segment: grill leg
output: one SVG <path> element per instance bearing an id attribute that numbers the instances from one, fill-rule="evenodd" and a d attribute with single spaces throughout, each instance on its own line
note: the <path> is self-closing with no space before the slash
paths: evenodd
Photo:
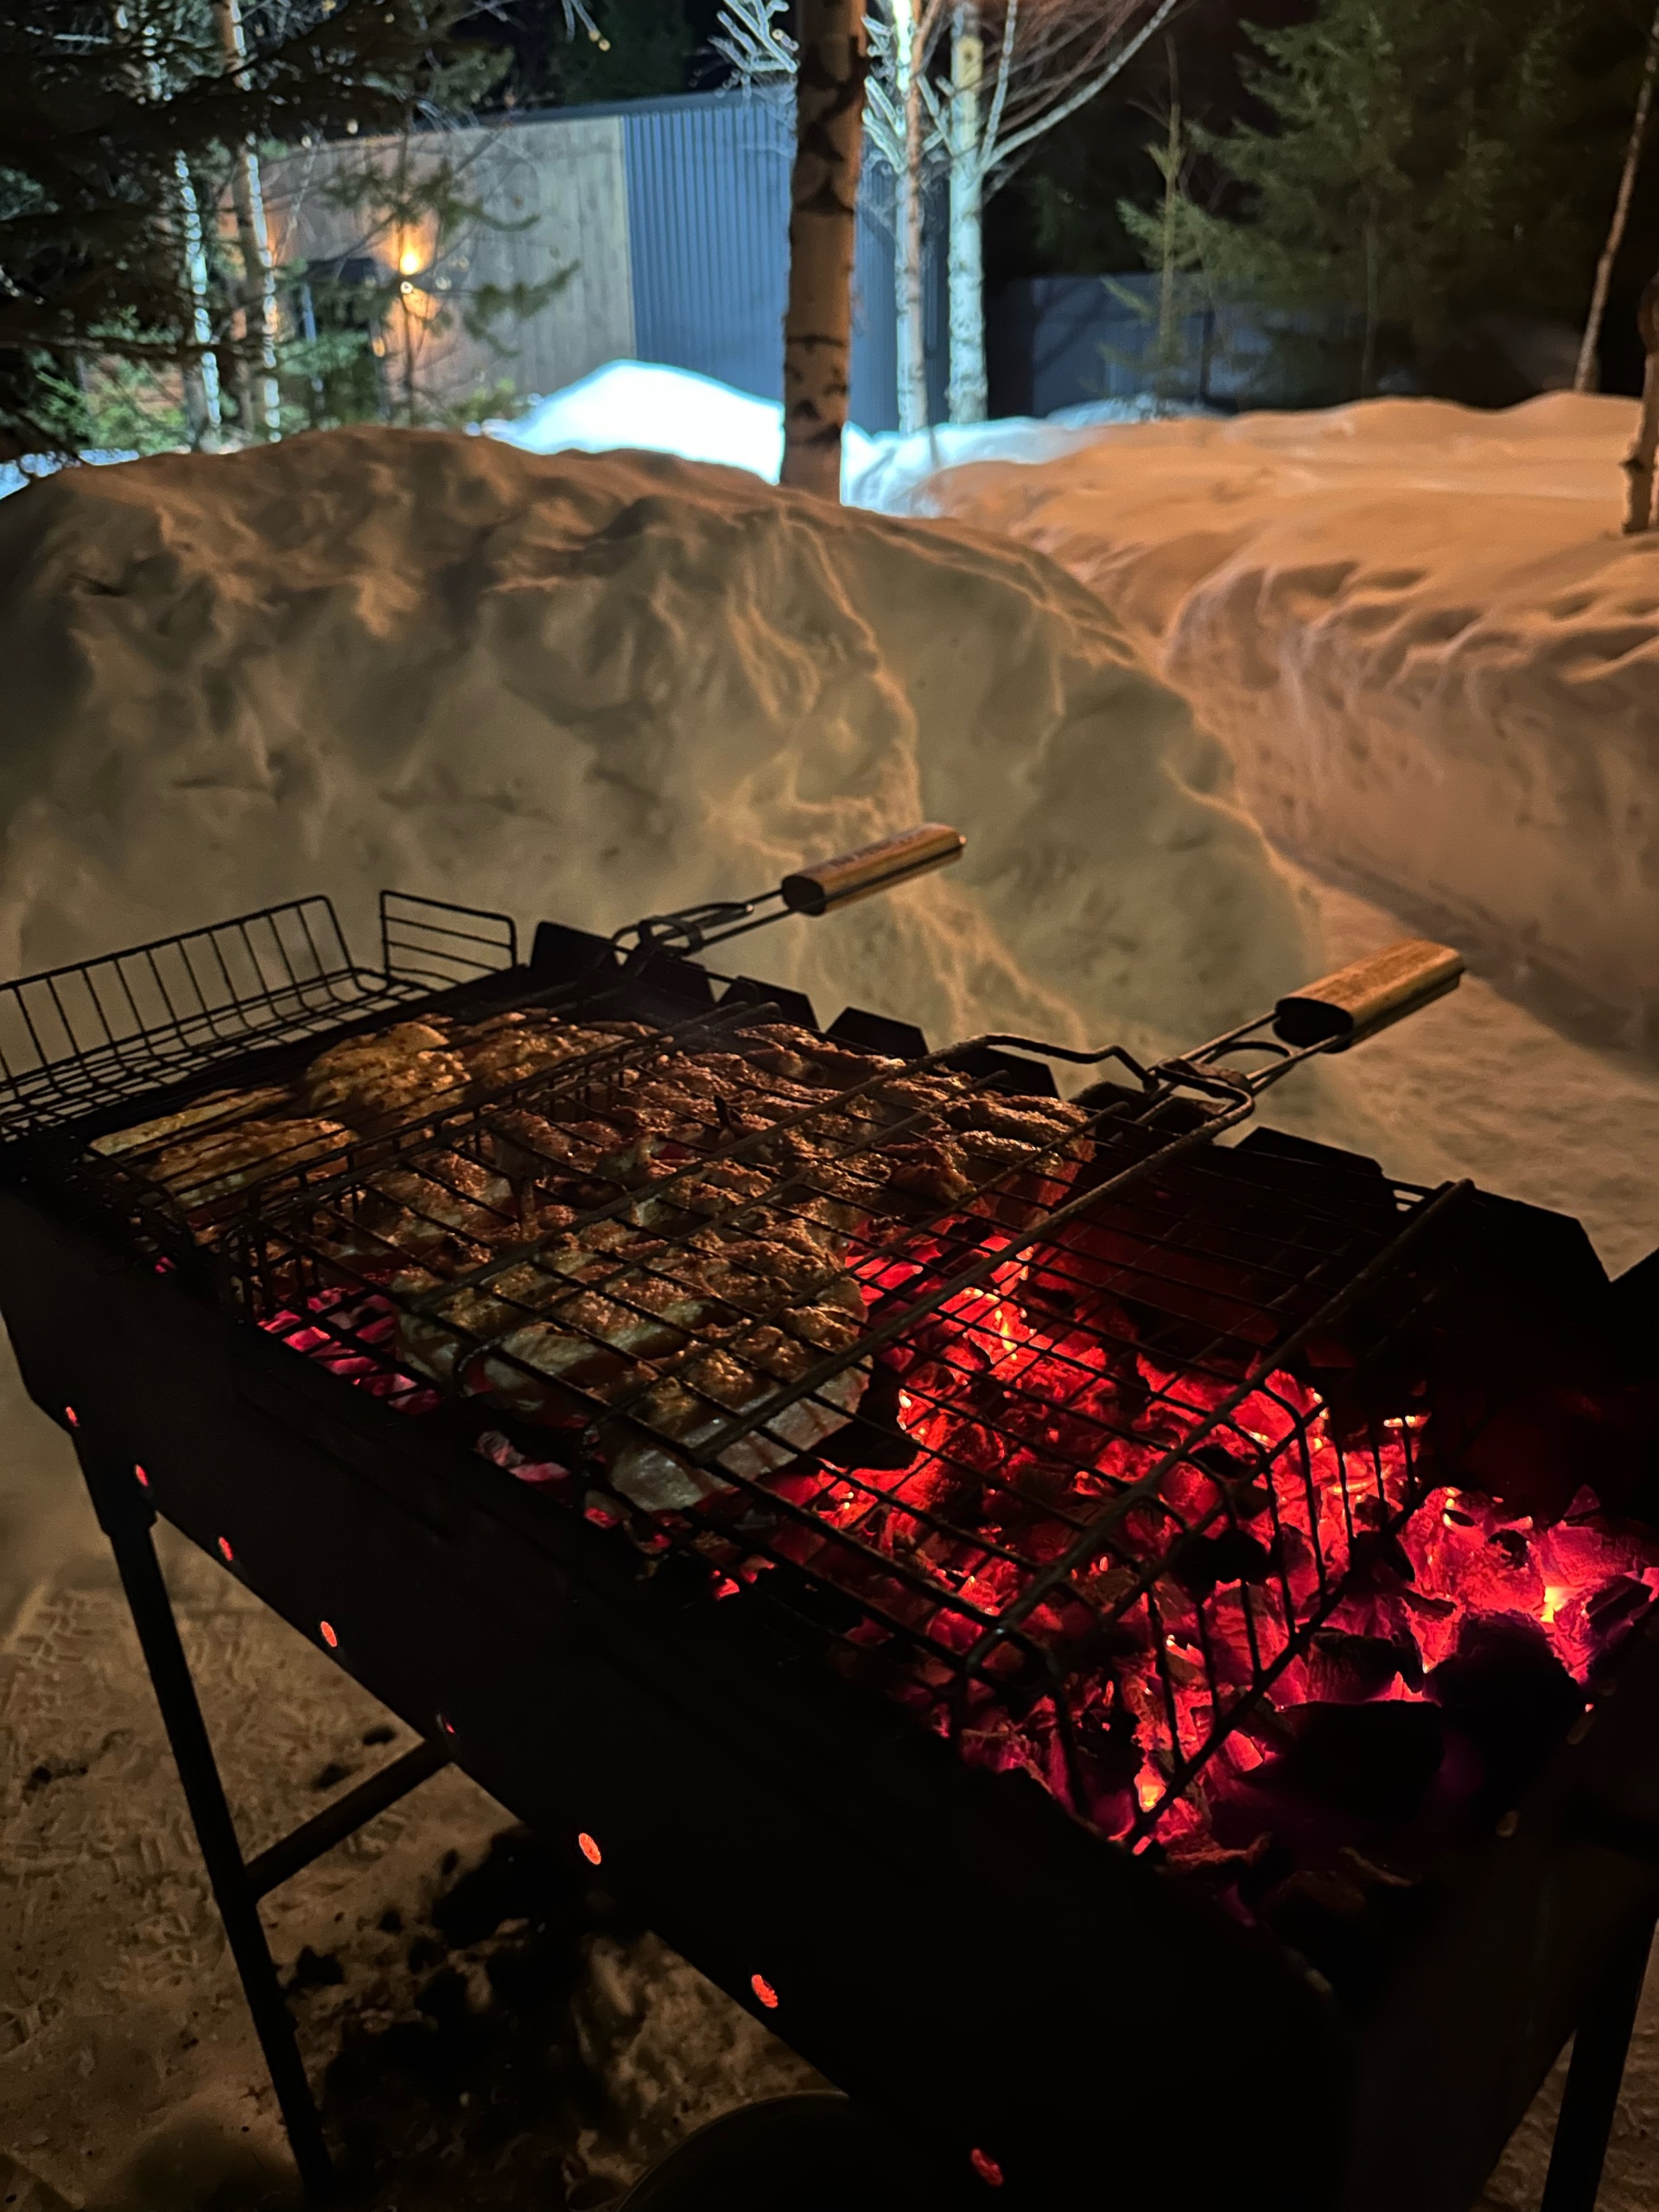
<path id="1" fill-rule="evenodd" d="M 1578 2027 L 1540 2212 L 1594 2212 L 1625 2064 L 1653 1942 L 1654 1920 L 1649 1916 L 1620 1953 L 1592 1996 Z"/>
<path id="2" fill-rule="evenodd" d="M 101 1466 L 83 1450 L 80 1462 L 100 1523 L 108 1535 L 163 1719 L 214 1897 L 271 2078 L 293 2155 L 306 2191 L 315 2199 L 330 2194 L 335 2178 L 318 2110 L 310 2091 L 224 1792 L 150 1533 L 155 1515 L 126 1466 Z"/>

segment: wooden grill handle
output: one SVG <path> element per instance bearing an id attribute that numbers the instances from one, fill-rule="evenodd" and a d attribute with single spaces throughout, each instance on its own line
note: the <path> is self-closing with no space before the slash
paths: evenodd
<path id="1" fill-rule="evenodd" d="M 1428 940 L 1405 940 L 1382 950 L 1277 1001 L 1274 1020 L 1274 1032 L 1282 1041 L 1297 1048 L 1325 1044 L 1332 1051 L 1344 1051 L 1454 990 L 1464 971 L 1464 960 L 1456 950 Z"/>
<path id="2" fill-rule="evenodd" d="M 938 823 L 925 823 L 856 850 L 810 865 L 785 877 L 779 888 L 785 906 L 795 912 L 817 917 L 958 860 L 966 840 L 956 829 Z"/>

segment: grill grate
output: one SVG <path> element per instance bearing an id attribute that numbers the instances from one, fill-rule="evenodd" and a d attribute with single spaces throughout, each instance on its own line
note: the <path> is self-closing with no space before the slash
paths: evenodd
<path id="1" fill-rule="evenodd" d="M 192 1077 L 257 1046 L 304 1039 L 428 997 L 435 988 L 515 964 L 516 931 L 510 918 L 386 892 L 380 899 L 383 967 L 376 971 L 352 961 L 330 899 L 316 897 L 271 906 L 201 929 L 0 985 L 0 1132 L 16 1134 L 50 1127 L 154 1090 L 175 1077 Z"/>
<path id="2" fill-rule="evenodd" d="M 105 1026 L 73 1055 L 37 1054 L 56 1116 L 273 1042 L 264 1091 L 216 1090 L 138 1128 L 59 1141 L 61 1185 L 162 1267 L 175 1267 L 289 1346 L 410 1418 L 464 1407 L 481 1452 L 715 1591 L 785 1611 L 843 1673 L 881 1689 L 983 1764 L 1028 1768 L 1076 1813 L 1113 1837 L 1198 1853 L 1214 1848 L 1204 1792 L 1251 1761 L 1250 1727 L 1274 1681 L 1308 1649 L 1357 1568 L 1418 1507 L 1428 1484 L 1408 1344 L 1424 1319 L 1409 1250 L 1449 1197 L 1354 1175 L 1311 1179 L 1292 1204 L 1212 1141 L 1248 1117 L 1261 1084 L 1235 1065 L 1255 1051 L 1278 1073 L 1300 1058 L 1258 1024 L 1150 1073 L 1111 1052 L 1135 1079 L 1060 1102 L 1049 1064 L 1087 1056 L 1007 1037 L 899 1058 L 789 1027 L 750 983 L 676 998 L 652 941 L 629 957 L 591 945 L 559 982 L 518 971 L 482 1001 L 449 986 L 513 960 L 511 924 L 387 894 L 378 971 L 353 967 L 321 899 L 75 970 Z M 554 1036 L 563 1054 L 505 1081 L 449 1077 L 366 1134 L 293 1122 L 310 1038 L 348 1016 L 365 1031 L 442 1011 L 452 1070 L 492 1034 Z M 247 1173 L 181 1166 L 175 1146 L 277 1131 Z M 56 976 L 14 988 L 17 1006 L 66 1002 Z M 127 989 L 123 1035 L 103 1012 L 111 976 Z M 133 972 L 164 995 L 167 1018 L 149 1024 Z"/>
<path id="3" fill-rule="evenodd" d="M 1307 1648 L 1361 1560 L 1414 1511 L 1427 1487 L 1418 1423 L 1401 1345 L 1423 1322 L 1408 1251 L 1445 1198 L 1370 1177 L 1286 1205 L 1209 1141 L 1224 1115 L 1157 1086 L 1070 1112 L 1037 1090 L 1048 1072 L 988 1043 L 899 1064 L 866 1058 L 817 1096 L 764 1065 L 791 1049 L 766 1007 L 745 1001 L 670 1024 L 621 1023 L 580 1057 L 339 1155 L 298 1161 L 213 1230 L 225 1281 L 245 1313 L 295 1349 L 413 1417 L 458 1402 L 474 1410 L 480 1450 L 597 1522 L 624 1526 L 645 1554 L 690 1560 L 725 1596 L 749 1588 L 793 1613 L 845 1672 L 884 1689 L 985 1764 L 1030 1767 L 1077 1813 L 1114 1836 L 1179 1845 L 1208 1836 L 1193 1794 L 1212 1761 L 1250 1758 L 1248 1725 L 1268 1688 Z M 971 1186 L 946 1194 L 938 1160 L 965 1123 L 1022 1129 Z M 671 1133 L 652 1154 L 626 1125 L 627 1107 L 662 1085 L 680 1100 Z M 803 1271 L 793 1303 L 771 1296 L 779 1251 Z M 1363 1363 L 1347 1346 L 1343 1316 L 1368 1297 Z M 615 983 L 601 991 L 572 1020 L 615 1016 Z M 688 1089 L 687 1072 L 720 1075 L 725 1090 Z"/>

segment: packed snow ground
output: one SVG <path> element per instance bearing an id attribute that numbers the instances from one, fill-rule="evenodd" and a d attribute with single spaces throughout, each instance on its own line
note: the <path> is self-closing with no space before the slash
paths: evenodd
<path id="1" fill-rule="evenodd" d="M 1622 461 L 1635 423 L 1631 402 L 1555 394 L 1495 416 L 1427 401 L 1389 400 L 1319 414 L 1105 428 L 1064 460 L 948 470 L 906 496 L 910 511 L 948 514 L 1046 550 L 1096 592 L 1236 763 L 1241 797 L 1281 845 L 1446 931 L 1529 1001 L 1592 1033 L 1642 1041 L 1659 1026 L 1659 534 L 1624 537 Z"/>
<path id="2" fill-rule="evenodd" d="M 787 863 L 926 814 L 960 821 L 971 840 L 963 869 L 820 925 L 792 924 L 744 949 L 758 972 L 810 988 L 826 1015 L 848 999 L 919 1019 L 938 1036 L 1003 1023 L 1066 1039 L 1190 1042 L 1424 912 L 1480 912 L 1491 976 L 1279 1098 L 1282 1116 L 1427 1180 L 1454 1173 L 1581 1216 L 1614 1267 L 1659 1244 L 1659 1084 L 1645 1058 L 1566 1035 L 1516 1001 L 1513 934 L 1478 870 L 1516 825 L 1499 806 L 1509 715 L 1534 738 L 1511 780 L 1577 753 L 1590 802 L 1521 826 L 1546 931 L 1573 919 L 1557 884 L 1600 850 L 1584 833 L 1611 779 L 1595 715 L 1623 699 L 1609 750 L 1640 800 L 1642 713 L 1605 654 L 1586 664 L 1591 714 L 1543 647 L 1587 613 L 1538 617 L 1523 596 L 1528 561 L 1552 592 L 1573 545 L 1597 578 L 1617 565 L 1618 454 L 1629 412 L 1597 404 L 1557 453 L 1534 410 L 1395 452 L 1416 488 L 1397 498 L 1369 424 L 1156 425 L 1130 433 L 990 426 L 1024 467 L 957 467 L 916 493 L 931 452 L 892 449 L 883 498 L 937 507 L 1056 550 L 1077 578 L 971 531 L 813 511 L 727 471 L 641 457 L 540 459 L 487 440 L 353 431 L 213 462 L 171 457 L 41 484 L 0 506 L 0 633 L 14 733 L 0 779 L 0 973 L 84 953 L 316 887 L 334 890 L 358 934 L 380 882 L 610 927 L 640 911 L 772 881 Z M 0 1394 L 0 1922 L 20 1931 L 0 1989 L 0 2193 L 133 2212 L 274 2202 L 283 2169 L 272 2109 L 108 1565 L 63 1442 L 7 1376 Z M 584 1937 L 573 2012 L 597 2120 L 526 2132 L 513 2159 L 564 2158 L 563 2180 L 595 2204 L 677 2130 L 730 2101 L 800 2079 L 792 2060 L 682 1966 L 603 1931 Z M 1381 782 L 1374 845 L 1344 843 L 1361 780 L 1344 749 L 1366 711 L 1361 680 L 1292 683 L 1275 665 L 1387 672 L 1330 571 L 1415 531 L 1389 620 L 1426 623 L 1484 552 L 1514 608 L 1507 683 L 1446 671 L 1413 721 L 1433 777 L 1452 729 L 1489 781 L 1451 784 L 1477 887 L 1458 900 L 1408 876 L 1402 766 Z M 432 1784 L 272 1904 L 284 1970 L 308 1943 L 343 1974 L 300 1999 L 308 2050 L 419 2015 L 404 1936 L 443 1885 L 442 1853 L 477 1858 L 498 1815 L 453 1776 Z M 207 1561 L 168 1548 L 244 1834 L 256 1848 L 336 1767 L 361 1771 L 373 1708 Z M 1610 2212 L 1646 2212 L 1658 2196 L 1659 2006 L 1649 2001 L 1603 2201 Z M 1272 817 L 1319 870 L 1274 853 L 1230 798 L 1231 768 L 1272 812 L 1275 712 L 1288 717 L 1325 810 Z M 458 2108 L 439 2115 L 419 2156 L 434 2183 L 493 2206 L 518 2178 L 471 2149 Z M 1493 2212 L 1536 2202 L 1550 2099 L 1545 2096 L 1486 2195 Z M 1267 704 L 1206 679 L 1182 625 L 1209 619 L 1233 684 L 1269 675 Z M 1555 502 L 1562 543 L 1518 537 L 1517 503 Z M 1417 639 L 1398 664 L 1407 683 L 1458 642 Z M 1255 600 L 1276 661 L 1248 659 Z M 1294 551 L 1299 480 L 1315 550 Z M 1639 927 L 1639 882 L 1624 880 L 1621 913 Z M 452 1957 L 474 1987 L 488 1961 Z"/>

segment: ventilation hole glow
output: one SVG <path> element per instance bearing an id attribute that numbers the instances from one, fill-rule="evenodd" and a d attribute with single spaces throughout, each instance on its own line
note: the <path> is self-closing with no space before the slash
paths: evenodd
<path id="1" fill-rule="evenodd" d="M 593 1866 L 597 1866 L 602 1863 L 602 1853 L 595 1839 L 588 1832 L 580 1832 L 577 1838 L 577 1846 L 582 1856 Z"/>
<path id="2" fill-rule="evenodd" d="M 756 1999 L 767 2010 L 778 2009 L 779 2000 L 776 1991 L 764 1977 L 757 1973 L 751 1977 L 751 1986 Z"/>
<path id="3" fill-rule="evenodd" d="M 324 1620 L 320 1623 L 320 1632 L 325 1645 L 331 1649 L 337 1649 L 339 1641 L 337 1631 L 328 1621 Z"/>
<path id="4" fill-rule="evenodd" d="M 975 2172 L 981 2181 L 991 2187 L 1001 2187 L 1005 2178 L 1002 2170 L 996 2161 L 982 2150 L 976 2146 L 969 2152 L 969 2160 Z"/>
<path id="5" fill-rule="evenodd" d="M 235 1555 L 232 1546 L 228 1539 L 221 1534 L 217 1540 L 217 1548 L 223 1559 L 227 1564 L 233 1563 Z"/>

